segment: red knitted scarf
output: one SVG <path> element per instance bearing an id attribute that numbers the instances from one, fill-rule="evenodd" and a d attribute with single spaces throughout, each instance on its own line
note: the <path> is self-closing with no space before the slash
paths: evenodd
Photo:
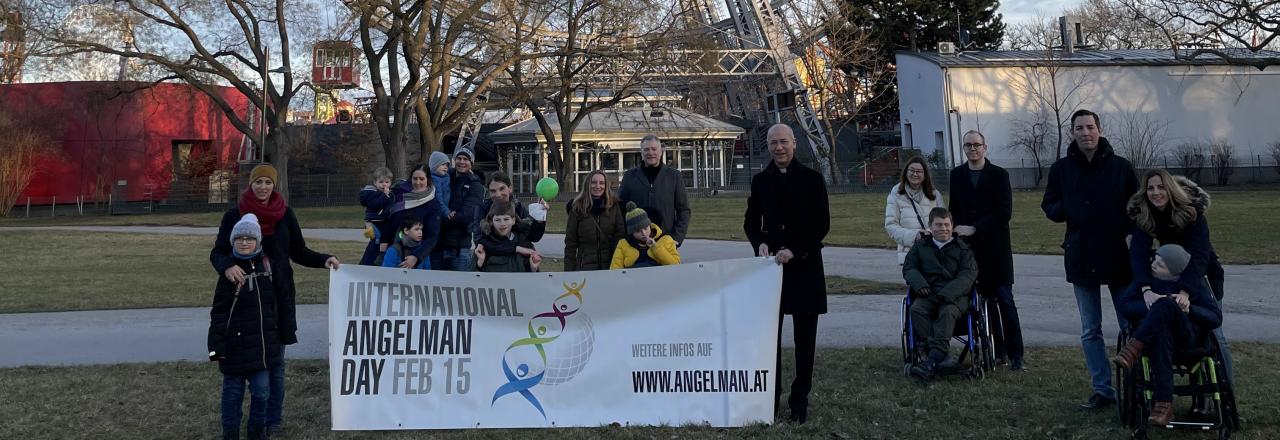
<path id="1" fill-rule="evenodd" d="M 251 188 L 245 190 L 239 199 L 238 206 L 241 216 L 245 214 L 252 213 L 257 216 L 263 236 L 273 235 L 276 224 L 284 216 L 287 206 L 284 200 L 279 193 L 273 191 L 265 204 L 257 199 Z"/>

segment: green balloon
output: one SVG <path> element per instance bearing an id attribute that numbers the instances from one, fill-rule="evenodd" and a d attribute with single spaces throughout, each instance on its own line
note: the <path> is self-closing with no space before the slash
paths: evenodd
<path id="1" fill-rule="evenodd" d="M 558 184 L 553 178 L 545 177 L 538 181 L 535 188 L 537 193 L 542 199 L 550 201 L 554 199 L 558 193 L 559 189 Z"/>

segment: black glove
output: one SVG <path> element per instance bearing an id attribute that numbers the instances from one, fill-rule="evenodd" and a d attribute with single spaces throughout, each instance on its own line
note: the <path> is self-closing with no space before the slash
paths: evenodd
<path id="1" fill-rule="evenodd" d="M 922 297 L 927 297 L 931 295 L 933 293 L 929 287 L 923 287 L 925 288 L 918 289 L 917 292 L 917 296 Z"/>

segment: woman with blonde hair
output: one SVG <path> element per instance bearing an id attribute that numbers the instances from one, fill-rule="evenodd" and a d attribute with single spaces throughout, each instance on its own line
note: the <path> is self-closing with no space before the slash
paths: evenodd
<path id="1" fill-rule="evenodd" d="M 612 190 L 613 182 L 602 169 L 589 172 L 586 180 L 587 188 L 567 204 L 567 221 L 565 233 L 564 271 L 607 270 L 616 244 L 626 236 L 626 230 L 623 213 L 616 194 Z"/>
<path id="2" fill-rule="evenodd" d="M 1155 404 L 1150 419 L 1155 424 L 1168 424 L 1172 419 L 1172 402 L 1173 383 L 1171 365 L 1173 347 L 1193 347 L 1200 337 L 1195 330 L 1214 330 L 1222 351 L 1229 381 L 1233 373 L 1229 353 L 1220 329 L 1222 318 L 1220 298 L 1216 298 L 1206 278 L 1212 267 L 1221 270 L 1209 236 L 1209 228 L 1205 213 L 1209 205 L 1209 195 L 1189 179 L 1173 176 L 1164 169 L 1150 169 L 1143 174 L 1139 189 L 1128 201 L 1127 212 L 1134 225 L 1129 247 L 1133 281 L 1119 303 L 1119 312 L 1132 322 L 1142 322 L 1116 358 L 1121 365 L 1129 366 L 1143 353 L 1150 357 L 1153 371 Z M 1171 294 L 1153 290 L 1153 284 L 1161 279 L 1155 268 L 1165 268 L 1168 262 L 1157 258 L 1157 250 L 1166 245 L 1177 245 L 1184 249 L 1185 260 L 1177 262 L 1181 272 L 1167 280 L 1176 286 Z"/>
<path id="3" fill-rule="evenodd" d="M 910 159 L 900 175 L 899 183 L 894 186 L 888 196 L 886 204 L 884 228 L 897 245 L 897 262 L 901 265 L 915 241 L 929 235 L 927 219 L 929 212 L 936 207 L 945 207 L 942 193 L 934 188 L 929 167 L 923 157 L 917 156 Z"/>

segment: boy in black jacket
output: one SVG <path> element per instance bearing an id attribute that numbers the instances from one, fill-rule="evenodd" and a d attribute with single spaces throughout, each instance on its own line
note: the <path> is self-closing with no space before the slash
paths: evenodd
<path id="1" fill-rule="evenodd" d="M 235 283 L 222 276 L 218 277 L 211 312 L 208 343 L 210 361 L 217 361 L 223 376 L 222 410 L 223 439 L 239 439 L 242 402 L 247 381 L 251 394 L 248 427 L 248 439 L 266 439 L 265 425 L 269 393 L 269 368 L 281 365 L 282 349 L 276 325 L 276 308 L 268 259 L 262 253 L 262 233 L 255 214 L 246 214 L 234 227 L 231 235 L 232 255 L 246 274 L 243 283 Z"/>

